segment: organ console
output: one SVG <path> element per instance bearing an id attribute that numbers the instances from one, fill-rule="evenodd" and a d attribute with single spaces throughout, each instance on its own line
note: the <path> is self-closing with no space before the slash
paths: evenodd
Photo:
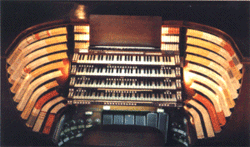
<path id="1" fill-rule="evenodd" d="M 89 141 L 93 134 L 89 133 L 97 128 L 104 131 L 107 126 L 114 130 L 128 126 L 154 129 L 153 133 L 159 131 L 164 141 L 152 145 L 169 145 L 173 139 L 184 146 L 194 145 L 196 140 L 215 138 L 222 132 L 228 122 L 239 97 L 242 93 L 241 89 L 245 79 L 245 60 L 233 39 L 226 33 L 212 27 L 187 21 L 162 21 L 162 17 L 156 16 L 103 15 L 90 15 L 89 20 L 74 19 L 53 21 L 34 26 L 21 33 L 7 49 L 6 69 L 8 76 L 8 80 L 11 85 L 10 90 L 13 94 L 13 100 L 16 104 L 16 109 L 21 112 L 21 118 L 26 121 L 26 126 L 35 132 L 47 135 L 57 146 L 78 145 L 118 145 L 111 141 L 103 141 L 99 134 L 95 142 Z"/>

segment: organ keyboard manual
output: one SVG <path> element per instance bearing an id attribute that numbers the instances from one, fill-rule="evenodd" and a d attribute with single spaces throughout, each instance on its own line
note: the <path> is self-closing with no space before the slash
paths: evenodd
<path id="1" fill-rule="evenodd" d="M 68 96 L 68 104 L 88 104 L 115 105 L 152 106 L 181 107 L 182 103 L 182 94 L 180 60 L 178 46 L 177 50 L 170 47 L 162 52 L 161 47 L 160 36 L 164 37 L 169 34 L 166 32 L 161 33 L 161 18 L 156 16 L 126 16 L 104 15 L 90 15 L 90 24 L 85 26 L 74 26 L 75 33 L 79 33 L 75 39 L 75 50 L 72 59 L 70 74 L 70 86 Z M 77 44 L 89 43 L 90 47 L 86 48 L 76 45 Z M 128 30 L 126 22 L 131 22 Z M 179 34 L 176 34 L 176 40 L 179 40 Z M 173 28 L 177 33 L 179 28 Z M 88 37 L 89 32 L 91 32 Z"/>
<path id="2" fill-rule="evenodd" d="M 12 43 L 6 52 L 6 71 L 8 75 L 8 81 L 11 85 L 9 89 L 13 95 L 13 101 L 17 104 L 16 108 L 20 112 L 20 118 L 24 120 L 25 127 L 34 132 L 38 132 L 53 141 L 54 145 L 63 146 L 75 145 L 86 146 L 111 146 L 120 145 L 124 141 L 126 146 L 160 146 L 169 145 L 188 146 L 193 145 L 200 140 L 206 140 L 218 137 L 227 124 L 237 104 L 237 99 L 245 94 L 240 90 L 246 83 L 245 69 L 249 59 L 245 58 L 232 38 L 224 32 L 215 28 L 205 25 L 187 21 L 162 20 L 162 16 L 118 15 L 111 15 L 91 14 L 88 18 L 66 19 L 48 22 L 31 27 L 21 33 Z M 127 137 L 136 141 L 128 143 L 123 139 Z"/>

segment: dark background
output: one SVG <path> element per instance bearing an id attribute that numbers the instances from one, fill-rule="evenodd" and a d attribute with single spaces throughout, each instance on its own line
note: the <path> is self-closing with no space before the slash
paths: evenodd
<path id="1" fill-rule="evenodd" d="M 16 104 L 12 99 L 13 95 L 9 91 L 9 86 L 7 80 L 5 66 L 6 55 L 4 53 L 7 48 L 20 32 L 36 24 L 67 17 L 69 12 L 74 6 L 74 2 L 55 2 L 51 1 L 41 2 L 31 2 L 1 1 L 1 144 L 4 146 L 15 146 L 19 145 L 24 146 L 46 146 L 53 145 L 51 141 L 45 141 L 47 137 L 37 133 L 33 133 L 31 130 L 26 128 L 25 123 L 20 116 L 21 113 L 16 110 Z M 77 2 L 89 6 L 89 13 L 94 14 L 106 14 L 129 15 L 145 15 L 162 16 L 163 20 L 184 20 L 204 24 L 220 29 L 230 35 L 235 41 L 244 56 L 249 57 L 250 55 L 249 44 L 250 44 L 249 31 L 250 17 L 249 13 L 250 2 Z M 227 125 L 220 134 L 218 134 L 217 138 L 200 141 L 196 145 L 227 146 L 245 146 L 249 145 L 249 115 L 250 109 L 249 92 L 246 96 L 237 100 L 234 112 Z M 249 89 L 248 87 L 244 89 Z"/>

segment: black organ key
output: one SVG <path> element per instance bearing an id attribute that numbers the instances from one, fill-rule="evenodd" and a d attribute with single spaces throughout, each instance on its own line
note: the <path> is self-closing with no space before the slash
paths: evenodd
<path id="1" fill-rule="evenodd" d="M 164 69 L 167 75 L 168 73 L 169 75 L 169 73 L 167 69 Z"/>
<path id="2" fill-rule="evenodd" d="M 77 70 L 77 72 L 80 72 L 82 68 L 80 67 L 78 67 Z"/>
<path id="3" fill-rule="evenodd" d="M 171 69 L 167 69 L 169 70 L 169 74 L 173 74 L 172 73 Z"/>

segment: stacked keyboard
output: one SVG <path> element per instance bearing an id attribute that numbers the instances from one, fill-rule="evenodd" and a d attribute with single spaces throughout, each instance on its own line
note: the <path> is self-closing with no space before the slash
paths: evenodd
<path id="1" fill-rule="evenodd" d="M 121 51 L 119 47 L 106 50 L 97 50 L 96 48 L 92 50 L 88 45 L 89 39 L 88 35 L 89 31 L 89 26 L 75 26 L 74 30 L 75 36 L 75 51 L 72 57 L 72 62 L 71 67 L 68 100 L 68 104 L 91 104 L 136 105 L 146 105 L 157 106 L 176 107 L 181 105 L 182 96 L 181 91 L 181 73 L 179 51 L 175 49 L 178 48 L 178 44 L 173 44 L 172 42 L 179 42 L 178 36 L 179 31 L 178 28 L 171 28 L 176 31 L 167 31 L 172 29 L 170 28 L 166 29 L 164 26 L 163 36 L 164 40 L 162 50 L 148 51 L 143 51 L 143 47 L 140 47 L 140 50 L 135 50 L 139 47 L 135 47 L 134 50 L 128 51 Z M 171 36 L 170 34 L 176 33 L 178 35 Z M 169 37 L 174 39 L 165 39 Z"/>

